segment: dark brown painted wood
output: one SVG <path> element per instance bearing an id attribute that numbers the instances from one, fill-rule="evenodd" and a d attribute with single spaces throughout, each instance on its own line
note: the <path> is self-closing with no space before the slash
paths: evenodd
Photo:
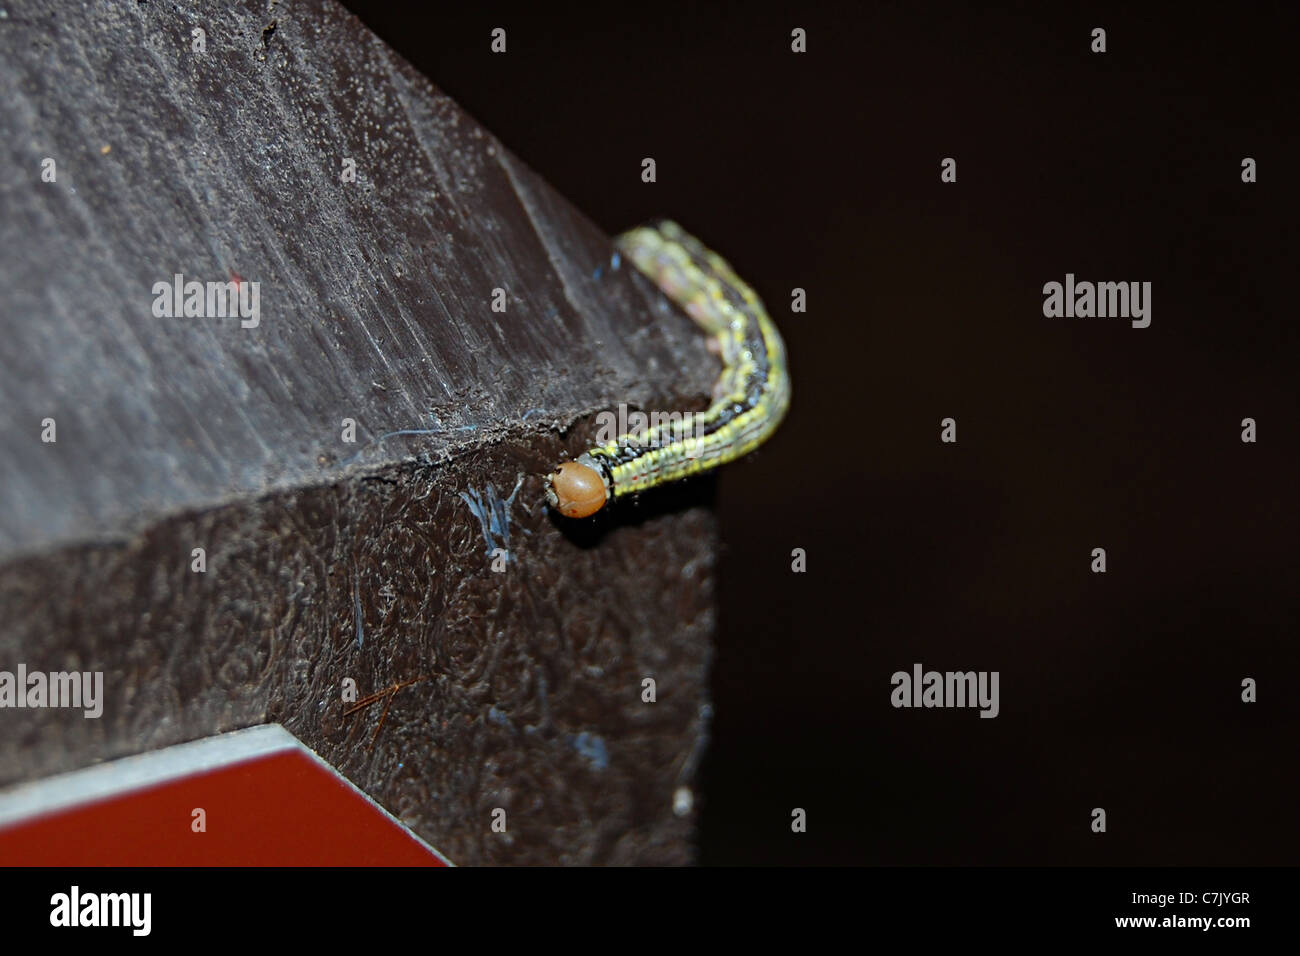
<path id="1" fill-rule="evenodd" d="M 0 710 L 0 786 L 265 721 L 281 722 L 458 863 L 687 862 L 693 815 L 673 815 L 673 793 L 691 783 L 706 731 L 715 531 L 708 482 L 686 485 L 576 529 L 550 517 L 542 504 L 541 475 L 588 438 L 591 414 L 624 401 L 647 408 L 700 407 L 715 369 L 692 326 L 628 269 L 611 271 L 609 239 L 337 4 L 316 0 L 258 14 L 231 4 L 24 4 L 0 21 L 0 153 L 6 173 L 0 222 L 0 443 L 0 669 L 105 671 L 106 709 L 97 721 L 66 710 Z M 185 280 L 258 283 L 260 319 L 155 316 L 155 283 Z M 371 749 L 383 703 L 347 718 L 340 688 L 351 677 L 362 694 L 428 673 L 435 676 L 397 692 Z M 523 477 L 505 528 L 476 518 L 481 502 L 504 501 Z M 494 573 L 488 545 L 509 552 L 504 571 Z M 489 830 L 495 807 L 507 810 L 507 834 Z M 643 679 L 656 679 L 658 703 L 642 703 Z M 45 418 L 56 421 L 57 442 L 41 442 Z M 191 570 L 193 549 L 205 549 L 207 571 Z M 342 181 L 345 160 L 356 161 L 356 182 Z M 194 29 L 203 29 L 206 52 L 193 51 Z M 58 178 L 41 181 L 47 157 Z M 507 310 L 491 309 L 499 287 Z"/>

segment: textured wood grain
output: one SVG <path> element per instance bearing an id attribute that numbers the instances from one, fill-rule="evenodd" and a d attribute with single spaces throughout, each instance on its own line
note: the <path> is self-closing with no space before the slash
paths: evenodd
<path id="1" fill-rule="evenodd" d="M 268 720 L 282 722 L 457 862 L 686 862 L 692 818 L 672 814 L 673 791 L 690 784 L 705 736 L 714 534 L 707 483 L 680 488 L 575 532 L 541 508 L 540 474 L 581 444 L 590 414 L 624 400 L 650 408 L 700 407 L 715 371 L 687 318 L 665 310 L 649 283 L 609 267 L 609 240 L 339 6 L 322 1 L 253 7 L 218 4 L 8 4 L 0 26 L 0 154 L 3 164 L 0 420 L 0 668 L 104 670 L 107 704 L 99 721 L 61 710 L 0 710 L 0 785 Z M 155 317 L 153 283 L 185 279 L 260 282 L 260 320 Z M 339 687 L 351 676 L 363 693 L 433 671 L 396 695 L 372 750 L 378 707 L 347 719 Z M 469 501 L 509 495 L 521 475 L 507 541 L 480 523 Z M 505 572 L 492 572 L 488 543 L 510 551 Z M 508 810 L 507 834 L 489 832 L 492 808 Z M 641 702 L 643 678 L 658 680 L 658 703 Z M 39 441 L 44 417 L 57 420 L 57 443 Z M 207 572 L 191 571 L 191 549 L 206 549 Z M 357 182 L 340 182 L 344 158 L 356 160 Z M 507 312 L 491 311 L 492 289 L 506 290 Z M 56 161 L 57 182 L 40 181 L 44 158 Z M 191 50 L 193 29 L 205 30 L 206 53 Z M 347 418 L 357 421 L 357 443 L 341 440 Z"/>

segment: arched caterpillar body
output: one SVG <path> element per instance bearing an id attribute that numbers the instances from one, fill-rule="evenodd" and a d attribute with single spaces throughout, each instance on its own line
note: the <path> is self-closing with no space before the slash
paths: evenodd
<path id="1" fill-rule="evenodd" d="M 548 503 L 566 517 L 581 518 L 595 513 L 610 500 L 703 472 L 746 455 L 774 432 L 789 407 L 790 387 L 783 341 L 755 292 L 735 274 L 728 263 L 674 223 L 666 220 L 630 230 L 616 238 L 616 248 L 710 335 L 723 366 L 712 396 L 712 404 L 703 412 L 679 416 L 588 450 L 574 461 L 563 463 L 547 479 L 546 492 Z"/>

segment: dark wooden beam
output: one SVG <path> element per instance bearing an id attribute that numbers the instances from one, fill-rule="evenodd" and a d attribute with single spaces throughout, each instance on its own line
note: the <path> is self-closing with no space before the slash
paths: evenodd
<path id="1" fill-rule="evenodd" d="M 622 401 L 648 408 L 701 407 L 713 369 L 692 326 L 628 269 L 611 270 L 608 238 L 334 2 L 310 0 L 261 15 L 236 4 L 114 4 L 69 11 L 65 3 L 31 2 L 0 20 L 0 150 L 8 175 L 0 224 L 0 402 L 0 669 L 104 671 L 106 703 L 98 720 L 67 710 L 0 710 L 0 786 L 261 722 L 279 721 L 456 862 L 688 862 L 693 812 L 679 815 L 706 733 L 714 532 L 707 482 L 693 484 L 576 528 L 552 519 L 542 503 L 541 476 L 590 437 L 590 415 Z M 156 284 L 236 282 L 257 317 L 162 316 Z M 350 717 L 340 689 L 350 677 L 362 694 L 429 675 Z M 494 808 L 507 810 L 507 833 L 490 829 Z M 657 703 L 642 702 L 644 679 L 656 680 Z"/>

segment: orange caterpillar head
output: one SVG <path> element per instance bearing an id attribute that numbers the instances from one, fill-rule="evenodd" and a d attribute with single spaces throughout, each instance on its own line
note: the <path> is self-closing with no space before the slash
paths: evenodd
<path id="1" fill-rule="evenodd" d="M 584 454 L 579 460 L 562 463 L 547 479 L 546 495 L 549 505 L 566 517 L 581 518 L 592 515 L 603 507 L 609 496 L 605 482 L 600 472 L 589 463 L 590 459 Z"/>

